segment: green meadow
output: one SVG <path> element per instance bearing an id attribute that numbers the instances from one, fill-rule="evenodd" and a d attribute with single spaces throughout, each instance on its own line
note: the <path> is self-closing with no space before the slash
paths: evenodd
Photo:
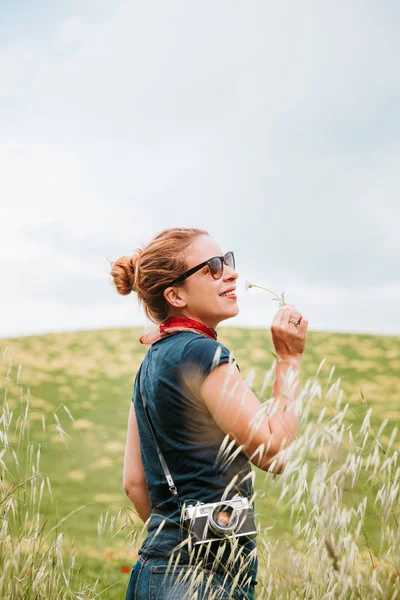
<path id="1" fill-rule="evenodd" d="M 40 511 L 48 530 L 55 526 L 52 536 L 64 531 L 62 551 L 66 557 L 74 550 L 76 571 L 71 586 L 79 580 L 94 585 L 97 579 L 96 592 L 102 598 L 123 599 L 129 576 L 129 569 L 135 561 L 141 534 L 140 525 L 122 488 L 122 472 L 127 420 L 132 394 L 134 377 L 146 350 L 138 341 L 142 330 L 125 328 L 60 333 L 1 340 L 3 396 L 7 387 L 7 404 L 16 414 L 23 413 L 29 401 L 26 438 L 41 447 L 40 470 L 50 478 L 52 494 L 45 492 Z M 379 437 L 384 453 L 394 427 L 400 422 L 400 337 L 315 332 L 309 331 L 301 368 L 301 386 L 318 384 L 320 392 L 313 395 L 308 423 L 316 423 L 323 409 L 322 421 L 331 418 L 348 402 L 348 409 L 343 418 L 344 425 L 352 423 L 354 432 L 360 429 L 367 412 L 371 407 L 370 432 L 372 440 L 385 418 L 388 422 Z M 219 338 L 234 354 L 244 376 L 248 376 L 254 391 L 264 400 L 272 394 L 270 384 L 261 392 L 266 374 L 273 364 L 271 333 L 266 329 L 220 328 Z M 281 499 L 282 479 L 261 471 L 256 471 L 256 509 L 261 529 L 271 545 L 279 544 L 280 552 L 291 541 L 294 524 L 286 498 Z M 369 503 L 358 545 L 361 553 L 374 569 L 381 553 L 380 543 L 379 504 Z M 343 504 L 348 507 L 355 506 L 370 493 L 375 482 L 368 479 L 366 471 L 359 474 L 356 485 L 344 490 Z M 339 467 L 353 441 L 345 434 L 339 447 L 325 443 L 325 456 L 331 456 L 333 466 Z M 318 464 L 318 446 L 314 447 L 307 458 L 309 480 Z M 20 465 L 12 472 L 15 479 L 24 477 L 25 457 L 18 454 Z M 8 438 L 9 447 L 18 446 L 18 432 L 11 427 Z M 267 569 L 268 565 L 261 559 L 260 568 Z M 327 393 L 336 380 L 337 386 Z M 342 392 L 338 403 L 339 384 Z M 394 447 L 400 447 L 396 437 Z"/>

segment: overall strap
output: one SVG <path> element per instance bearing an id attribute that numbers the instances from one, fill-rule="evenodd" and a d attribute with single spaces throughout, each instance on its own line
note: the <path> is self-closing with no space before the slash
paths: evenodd
<path id="1" fill-rule="evenodd" d="M 146 418 L 149 426 L 152 433 L 156 448 L 159 459 L 166 479 L 168 484 L 169 489 L 172 495 L 178 504 L 178 505 L 181 510 L 182 506 L 178 492 L 171 474 L 164 457 L 158 444 L 154 429 L 149 416 L 147 404 L 147 397 L 141 382 L 141 373 L 139 373 L 139 390 Z"/>

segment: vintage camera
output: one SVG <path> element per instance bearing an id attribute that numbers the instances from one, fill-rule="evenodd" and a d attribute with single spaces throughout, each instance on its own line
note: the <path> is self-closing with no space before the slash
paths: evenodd
<path id="1" fill-rule="evenodd" d="M 199 502 L 194 505 L 189 505 L 185 508 L 184 515 L 185 520 L 189 522 L 189 531 L 193 536 L 195 540 L 194 545 L 200 544 L 213 541 L 219 541 L 227 537 L 237 537 L 242 536 L 255 537 L 257 533 L 255 524 L 253 506 L 248 498 L 244 497 L 236 497 L 232 499 L 214 503 L 203 503 Z"/>

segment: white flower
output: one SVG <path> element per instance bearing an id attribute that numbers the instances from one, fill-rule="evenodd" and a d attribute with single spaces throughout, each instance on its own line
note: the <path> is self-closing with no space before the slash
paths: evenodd
<path id="1" fill-rule="evenodd" d="M 284 306 L 287 304 L 284 297 L 285 292 L 283 292 L 280 296 L 271 290 L 265 287 L 246 281 L 245 284 L 245 291 L 253 287 L 257 288 L 262 289 L 273 294 L 274 296 L 273 300 L 277 300 L 279 303 L 279 307 Z"/>

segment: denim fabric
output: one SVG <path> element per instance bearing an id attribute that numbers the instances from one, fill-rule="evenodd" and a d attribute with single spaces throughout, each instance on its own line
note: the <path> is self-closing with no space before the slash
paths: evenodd
<path id="1" fill-rule="evenodd" d="M 202 578 L 199 572 L 195 573 L 202 581 L 196 583 L 192 568 L 187 565 L 179 565 L 174 568 L 168 566 L 168 561 L 161 559 L 153 559 L 140 556 L 133 568 L 125 600 L 255 600 L 255 588 L 253 583 L 245 588 L 241 589 L 225 582 L 222 575 L 213 574 L 211 581 L 207 581 L 211 573 L 206 571 L 202 571 Z"/>

